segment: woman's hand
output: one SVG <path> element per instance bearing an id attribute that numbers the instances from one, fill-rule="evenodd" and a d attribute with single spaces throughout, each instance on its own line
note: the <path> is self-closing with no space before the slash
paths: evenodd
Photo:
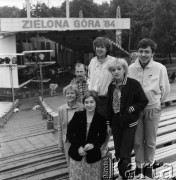
<path id="1" fill-rule="evenodd" d="M 81 156 L 85 156 L 86 154 L 86 153 L 83 147 L 81 146 L 78 150 L 79 155 Z"/>
<path id="2" fill-rule="evenodd" d="M 112 135 L 112 130 L 110 126 L 108 124 L 107 127 L 107 131 L 108 135 Z"/>
<path id="3" fill-rule="evenodd" d="M 85 152 L 86 151 L 90 150 L 94 148 L 94 145 L 92 144 L 88 144 L 90 143 L 86 144 L 84 147 Z"/>

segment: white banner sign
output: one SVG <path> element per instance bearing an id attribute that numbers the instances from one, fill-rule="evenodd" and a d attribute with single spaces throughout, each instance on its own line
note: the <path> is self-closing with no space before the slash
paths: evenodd
<path id="1" fill-rule="evenodd" d="M 106 30 L 115 29 L 130 29 L 130 19 L 128 18 L 29 18 L 31 19 L 25 18 L 1 18 L 0 21 L 0 31 L 8 31 L 12 32 L 27 31 L 47 31 L 45 30 L 53 31 L 57 31 L 76 30 L 97 30 L 102 29 Z"/>

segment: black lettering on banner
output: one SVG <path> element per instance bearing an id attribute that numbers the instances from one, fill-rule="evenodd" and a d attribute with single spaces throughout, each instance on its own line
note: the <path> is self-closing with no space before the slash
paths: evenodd
<path id="1" fill-rule="evenodd" d="M 29 22 L 29 20 L 22 20 L 23 25 L 22 26 L 23 29 L 27 29 L 31 27 L 28 26 Z"/>
<path id="2" fill-rule="evenodd" d="M 58 28 L 62 28 L 62 21 L 61 20 L 57 21 L 59 20 L 55 20 L 55 28 L 60 27 Z"/>
<path id="3" fill-rule="evenodd" d="M 74 23 L 75 28 L 76 27 L 80 27 L 80 25 L 79 20 L 75 20 Z"/>
<path id="4" fill-rule="evenodd" d="M 108 20 L 104 20 L 104 25 L 105 27 L 109 27 L 109 21 Z"/>
<path id="5" fill-rule="evenodd" d="M 109 20 L 104 20 L 104 26 L 107 27 L 112 27 L 110 26 L 115 27 L 115 23 L 114 19 L 111 23 Z"/>
<path id="6" fill-rule="evenodd" d="M 68 27 L 69 29 L 69 25 L 67 20 L 65 20 L 64 19 L 63 28 Z"/>
<path id="7" fill-rule="evenodd" d="M 94 21 L 93 20 L 89 20 L 88 23 L 88 27 L 94 27 Z"/>
<path id="8" fill-rule="evenodd" d="M 115 21 L 113 20 L 110 24 L 110 26 L 115 27 Z"/>
<path id="9" fill-rule="evenodd" d="M 98 20 L 96 20 L 95 25 L 95 27 L 100 27 L 100 24 Z"/>
<path id="10" fill-rule="evenodd" d="M 47 26 L 48 28 L 52 28 L 54 25 L 52 20 L 48 20 L 50 21 L 47 21 Z"/>
<path id="11" fill-rule="evenodd" d="M 40 20 L 34 20 L 34 28 L 40 28 L 41 27 L 40 24 Z"/>
<path id="12" fill-rule="evenodd" d="M 86 20 L 82 20 L 81 25 L 83 27 L 87 27 L 87 21 Z"/>
<path id="13" fill-rule="evenodd" d="M 43 20 L 41 22 L 41 27 L 43 28 L 47 28 L 47 27 Z"/>

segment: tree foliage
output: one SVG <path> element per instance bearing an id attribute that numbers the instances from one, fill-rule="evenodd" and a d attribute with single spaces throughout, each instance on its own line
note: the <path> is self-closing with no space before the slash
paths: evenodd
<path id="1" fill-rule="evenodd" d="M 116 17 L 116 9 L 119 5 L 120 6 L 121 12 L 121 17 L 126 18 L 130 18 L 131 20 L 131 25 L 130 33 L 129 35 L 129 31 L 125 30 L 122 31 L 122 44 L 125 49 L 127 49 L 131 50 L 136 49 L 137 42 L 142 38 L 151 36 L 150 35 L 150 32 L 153 19 L 153 13 L 156 2 L 156 0 L 112 0 L 110 4 L 110 6 L 108 10 L 108 16 L 114 18 Z M 129 38 L 130 40 L 130 45 L 129 42 Z"/>
<path id="2" fill-rule="evenodd" d="M 35 5 L 33 5 L 31 15 L 32 13 L 32 17 L 51 17 L 51 15 L 48 5 L 47 7 L 45 3 L 36 2 L 38 3 Z"/>
<path id="3" fill-rule="evenodd" d="M 152 23 L 151 37 L 157 42 L 158 46 L 158 51 L 162 53 L 167 54 L 170 56 L 170 53 L 176 50 L 176 20 L 175 22 L 176 16 L 176 4 L 175 0 L 169 0 L 165 1 L 162 0 L 158 1 L 156 8 L 155 6 L 153 25 Z"/>
<path id="4" fill-rule="evenodd" d="M 75 1 L 71 1 L 70 4 L 70 17 L 78 17 L 79 11 L 80 10 L 82 10 L 83 14 L 83 16 L 88 18 L 99 17 L 99 13 L 97 11 L 98 7 L 97 9 L 97 4 L 94 3 L 93 0 L 83 0 L 85 1 L 79 0 L 73 0 Z"/>
<path id="5" fill-rule="evenodd" d="M 3 6 L 5 7 L 0 7 L 0 18 L 11 18 L 20 17 L 20 10 L 18 8 L 14 7 Z"/>

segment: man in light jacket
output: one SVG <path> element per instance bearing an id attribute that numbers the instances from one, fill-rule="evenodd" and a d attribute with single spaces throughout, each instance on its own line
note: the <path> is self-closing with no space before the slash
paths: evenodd
<path id="1" fill-rule="evenodd" d="M 161 64 L 153 60 L 154 53 L 156 49 L 156 44 L 150 39 L 146 38 L 139 41 L 138 46 L 138 58 L 134 63 L 129 66 L 129 77 L 133 78 L 139 81 L 149 101 L 147 106 L 141 114 L 140 116 L 135 138 L 135 144 L 134 146 L 136 163 L 137 167 L 137 174 L 148 176 L 149 178 L 153 178 L 152 168 L 155 161 L 154 159 L 156 144 L 156 140 L 159 121 L 161 113 L 161 104 L 166 98 L 170 91 L 170 86 L 166 68 Z"/>

